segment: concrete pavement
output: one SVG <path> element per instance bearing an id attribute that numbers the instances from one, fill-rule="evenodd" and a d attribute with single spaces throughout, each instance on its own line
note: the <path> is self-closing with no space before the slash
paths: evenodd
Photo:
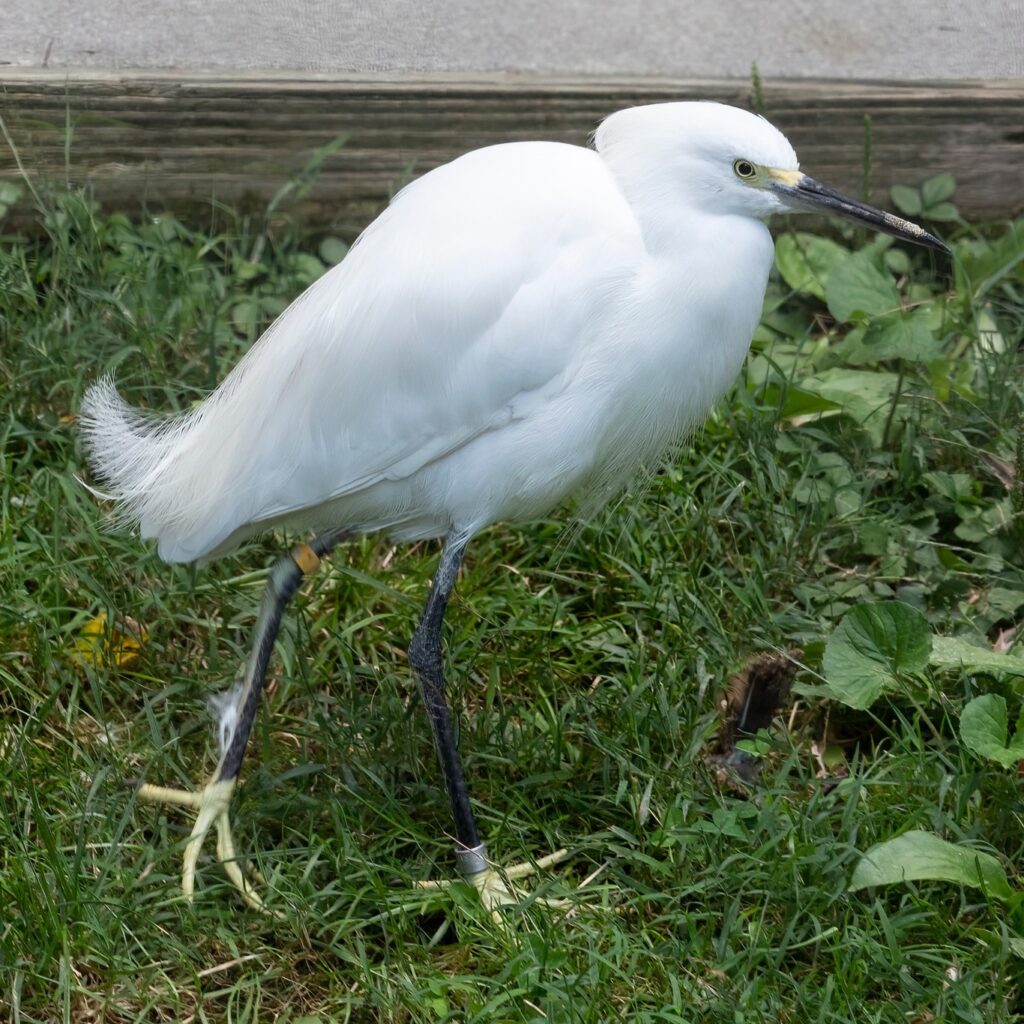
<path id="1" fill-rule="evenodd" d="M 258 70 L 316 73 L 517 72 L 529 74 L 693 78 L 746 78 L 755 60 L 764 78 L 816 78 L 908 81 L 1024 78 L 1024 7 L 1010 0 L 860 0 L 727 0 L 718 3 L 683 0 L 278 0 L 4 0 L 0 62 L 20 67 L 215 71 Z"/>

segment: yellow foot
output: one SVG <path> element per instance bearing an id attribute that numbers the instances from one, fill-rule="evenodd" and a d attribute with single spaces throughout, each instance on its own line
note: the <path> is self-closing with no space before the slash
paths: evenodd
<path id="1" fill-rule="evenodd" d="M 182 888 L 189 901 L 193 899 L 196 865 L 204 840 L 212 825 L 217 825 L 217 856 L 232 882 L 248 905 L 256 910 L 266 910 L 263 900 L 243 874 L 235 848 L 229 816 L 230 801 L 235 787 L 235 780 L 208 783 L 203 790 L 197 792 L 161 787 L 145 784 L 138 789 L 138 795 L 141 800 L 166 803 L 193 808 L 198 811 L 197 819 L 186 846 L 183 859 Z"/>
<path id="2" fill-rule="evenodd" d="M 561 849 L 534 862 L 528 862 L 507 868 L 490 864 L 482 870 L 467 875 L 462 881 L 473 886 L 477 892 L 483 906 L 495 922 L 504 923 L 500 910 L 506 907 L 520 905 L 527 897 L 514 883 L 519 880 L 554 866 L 566 860 L 571 855 L 567 849 Z M 535 897 L 530 901 L 555 909 L 568 909 L 575 905 L 572 901 Z M 432 881 L 415 882 L 417 889 L 444 890 L 458 883 L 452 880 Z"/>

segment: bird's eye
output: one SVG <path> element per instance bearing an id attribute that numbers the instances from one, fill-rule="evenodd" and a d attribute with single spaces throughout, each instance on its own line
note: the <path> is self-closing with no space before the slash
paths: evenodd
<path id="1" fill-rule="evenodd" d="M 734 171 L 739 178 L 748 180 L 756 176 L 756 169 L 750 161 L 742 159 L 734 161 L 733 167 Z"/>

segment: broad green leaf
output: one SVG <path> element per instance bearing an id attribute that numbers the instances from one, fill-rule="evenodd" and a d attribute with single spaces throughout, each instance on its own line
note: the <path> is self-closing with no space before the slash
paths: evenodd
<path id="1" fill-rule="evenodd" d="M 0 204 L 7 206 L 12 205 L 20 199 L 23 193 L 23 189 L 16 182 L 10 181 L 2 181 L 0 184 Z"/>
<path id="2" fill-rule="evenodd" d="M 930 664 L 935 667 L 945 669 L 962 669 L 968 672 L 981 672 L 996 675 L 1024 676 L 1024 656 L 1017 654 L 998 653 L 988 648 L 975 645 L 961 638 L 945 636 L 936 636 L 933 640 L 930 658 Z"/>
<path id="3" fill-rule="evenodd" d="M 835 350 L 848 365 L 856 365 L 893 359 L 901 359 L 912 362 L 929 363 L 940 355 L 941 347 L 929 328 L 929 314 L 927 310 L 916 310 L 912 312 L 895 312 L 871 319 L 862 336 L 854 337 L 852 332 Z"/>
<path id="4" fill-rule="evenodd" d="M 345 242 L 338 238 L 332 236 L 328 236 L 321 241 L 318 251 L 321 258 L 326 265 L 331 266 L 341 262 L 347 253 L 348 247 Z"/>
<path id="5" fill-rule="evenodd" d="M 902 676 L 919 672 L 927 666 L 932 639 L 927 621 L 921 613 L 909 605 L 894 601 L 857 605 L 846 614 L 827 642 L 823 660 L 823 670 L 829 691 L 834 698 L 854 708 L 865 709 L 885 691 L 895 688 Z"/>
<path id="6" fill-rule="evenodd" d="M 892 247 L 884 251 L 884 261 L 887 268 L 893 273 L 897 275 L 902 275 L 908 273 L 910 269 L 910 260 L 908 254 L 904 249 Z"/>
<path id="7" fill-rule="evenodd" d="M 869 253 L 862 251 L 852 255 L 834 268 L 828 278 L 825 289 L 825 297 L 830 312 L 837 321 L 850 322 L 859 314 L 871 316 L 900 309 L 899 295 L 890 274 L 879 269 Z"/>
<path id="8" fill-rule="evenodd" d="M 987 604 L 989 608 L 999 612 L 1006 617 L 1014 617 L 1019 609 L 1024 605 L 1024 590 L 1002 587 L 993 587 L 986 592 Z"/>
<path id="9" fill-rule="evenodd" d="M 943 202 L 927 208 L 925 215 L 929 221 L 946 222 L 956 220 L 959 215 L 957 208 L 951 203 Z"/>
<path id="10" fill-rule="evenodd" d="M 924 209 L 928 211 L 928 216 L 932 217 L 932 208 L 938 204 L 950 199 L 955 192 L 956 182 L 952 174 L 946 173 L 941 173 L 926 180 L 921 187 L 921 197 Z"/>
<path id="11" fill-rule="evenodd" d="M 893 203 L 902 213 L 911 216 L 920 215 L 922 208 L 922 195 L 917 189 L 906 186 L 896 185 L 890 191 Z"/>
<path id="12" fill-rule="evenodd" d="M 939 355 L 940 347 L 928 326 L 929 315 L 927 310 L 920 309 L 908 313 L 898 312 L 872 320 L 868 325 L 863 341 L 864 349 L 875 352 L 878 359 L 900 358 L 908 361 L 927 362 Z"/>
<path id="13" fill-rule="evenodd" d="M 257 261 L 252 261 L 239 257 L 232 261 L 232 271 L 237 280 L 244 282 L 251 281 L 268 273 L 268 268 L 264 263 Z"/>
<path id="14" fill-rule="evenodd" d="M 954 529 L 954 534 L 962 540 L 975 544 L 1001 532 L 1006 528 L 1013 516 L 1011 498 L 1006 498 L 991 502 L 980 503 L 973 508 L 960 508 L 961 521 Z"/>
<path id="15" fill-rule="evenodd" d="M 844 413 L 861 425 L 870 434 L 873 444 L 880 445 L 890 406 L 896 391 L 899 378 L 895 373 L 852 370 L 844 367 L 836 367 L 801 380 L 801 386 L 805 391 L 836 403 Z"/>
<path id="16" fill-rule="evenodd" d="M 14 205 L 20 198 L 22 193 L 22 189 L 17 183 L 9 181 L 0 182 L 0 217 L 5 215 L 10 206 Z"/>
<path id="17" fill-rule="evenodd" d="M 785 388 L 785 393 L 780 385 L 771 382 L 762 389 L 759 400 L 763 405 L 777 408 L 781 401 L 780 419 L 785 420 L 814 418 L 842 411 L 839 404 L 792 385 Z"/>
<path id="18" fill-rule="evenodd" d="M 942 471 L 933 471 L 923 474 L 922 478 L 931 490 L 950 502 L 959 502 L 971 499 L 975 492 L 975 479 L 968 473 L 950 473 Z M 1024 603 L 1024 594 L 1021 601 Z"/>
<path id="19" fill-rule="evenodd" d="M 231 307 L 230 316 L 232 324 L 238 332 L 244 335 L 254 332 L 260 319 L 261 311 L 258 303 L 251 299 L 245 299 Z"/>
<path id="20" fill-rule="evenodd" d="M 290 268 L 298 277 L 301 282 L 306 285 L 313 283 L 323 274 L 326 268 L 323 262 L 317 257 L 309 253 L 295 253 L 288 262 Z"/>
<path id="21" fill-rule="evenodd" d="M 813 295 L 824 301 L 825 295 L 825 284 L 832 270 L 849 256 L 848 250 L 829 239 L 806 233 L 800 232 L 782 235 L 776 243 L 775 260 L 776 266 L 787 285 L 796 292 Z"/>
<path id="22" fill-rule="evenodd" d="M 996 858 L 984 852 L 951 843 L 932 833 L 918 830 L 909 832 L 871 847 L 859 861 L 847 889 L 852 892 L 869 886 L 889 885 L 914 880 L 939 880 L 979 888 L 994 898 L 1006 901 L 1013 894 L 1004 870 Z"/>
<path id="23" fill-rule="evenodd" d="M 962 742 L 975 754 L 996 761 L 1008 769 L 1024 758 L 1024 735 L 1019 721 L 1015 735 L 1008 742 L 1008 713 L 1005 699 L 999 694 L 987 694 L 972 699 L 962 711 L 959 726 Z"/>
<path id="24" fill-rule="evenodd" d="M 862 523 L 858 532 L 862 551 L 869 556 L 878 557 L 888 553 L 894 532 L 891 524 L 877 520 L 867 520 Z"/>

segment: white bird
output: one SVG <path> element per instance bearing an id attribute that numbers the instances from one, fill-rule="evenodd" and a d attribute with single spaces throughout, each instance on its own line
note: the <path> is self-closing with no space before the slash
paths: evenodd
<path id="1" fill-rule="evenodd" d="M 491 523 L 534 520 L 576 493 L 600 501 L 701 421 L 737 374 L 759 319 L 774 248 L 765 220 L 777 212 L 828 211 L 947 253 L 943 243 L 916 225 L 841 195 L 801 173 L 792 145 L 767 120 L 716 103 L 667 103 L 623 110 L 608 117 L 595 133 L 595 149 L 545 142 L 510 143 L 473 151 L 415 180 L 365 231 L 345 259 L 294 301 L 208 399 L 180 418 L 154 419 L 127 407 L 108 378 L 92 386 L 80 417 L 93 466 L 144 538 L 155 538 L 161 558 L 179 563 L 219 558 L 253 535 L 282 524 L 317 534 L 272 569 L 245 679 L 230 707 L 220 762 L 207 787 L 195 793 L 144 786 L 140 795 L 193 806 L 200 813 L 185 853 L 183 887 L 191 897 L 202 838 L 216 823 L 219 856 L 248 903 L 262 903 L 236 861 L 228 811 L 281 615 L 300 580 L 340 538 L 380 530 L 399 540 L 445 538 L 441 560 L 408 656 L 422 688 L 454 816 L 457 864 L 491 911 L 515 898 L 506 880 L 558 861 L 565 852 L 504 873 L 489 861 L 475 823 L 445 701 L 440 640 L 441 622 L 468 541 Z"/>

